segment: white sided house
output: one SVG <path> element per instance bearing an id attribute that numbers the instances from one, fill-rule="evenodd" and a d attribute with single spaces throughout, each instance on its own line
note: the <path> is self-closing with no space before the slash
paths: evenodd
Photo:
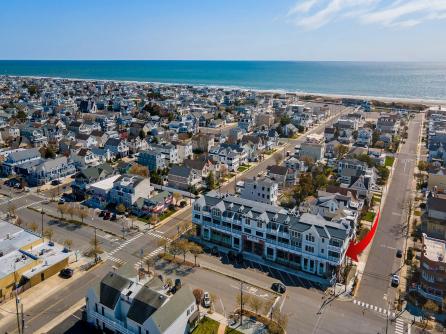
<path id="1" fill-rule="evenodd" d="M 208 195 L 201 196 L 193 205 L 192 222 L 196 225 L 197 237 L 206 242 L 221 246 L 228 250 L 241 252 L 254 261 L 264 262 L 270 262 L 290 268 L 296 272 L 303 271 L 318 276 L 328 284 L 333 281 L 340 272 L 350 240 L 354 237 L 354 228 L 348 220 L 342 219 L 328 221 L 319 216 L 307 213 L 298 216 L 281 207 L 257 202 L 229 195 L 221 195 L 211 191 Z"/>
<path id="2" fill-rule="evenodd" d="M 115 272 L 109 272 L 101 281 L 98 287 L 89 289 L 86 298 L 86 306 L 87 322 L 104 333 L 137 334 L 184 334 L 189 333 L 199 315 L 194 296 L 189 286 L 183 286 L 173 295 L 168 294 L 161 280 L 157 278 L 139 280 L 135 278 L 127 278 Z"/>

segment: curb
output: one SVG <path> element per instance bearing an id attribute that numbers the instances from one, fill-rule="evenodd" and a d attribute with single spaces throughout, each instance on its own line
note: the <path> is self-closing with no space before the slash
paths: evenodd
<path id="1" fill-rule="evenodd" d="M 230 278 L 240 282 L 246 283 L 250 285 L 263 290 L 267 292 L 271 293 L 276 296 L 282 296 L 282 295 L 276 292 L 271 289 L 263 287 L 257 284 L 248 282 L 240 278 L 235 276 L 228 273 L 223 272 L 213 268 L 207 266 L 202 264 L 199 264 L 199 268 L 201 268 Z"/>
<path id="2" fill-rule="evenodd" d="M 85 305 L 85 298 L 83 298 L 77 302 L 65 311 L 54 318 L 52 320 L 42 327 L 35 331 L 37 333 L 47 333 L 55 327 L 60 324 L 80 308 Z"/>

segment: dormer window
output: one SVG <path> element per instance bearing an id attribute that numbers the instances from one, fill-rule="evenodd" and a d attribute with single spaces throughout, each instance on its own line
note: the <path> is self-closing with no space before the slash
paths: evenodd
<path id="1" fill-rule="evenodd" d="M 212 215 L 215 216 L 219 217 L 221 215 L 221 211 L 219 209 L 215 208 L 213 208 L 212 211 Z"/>

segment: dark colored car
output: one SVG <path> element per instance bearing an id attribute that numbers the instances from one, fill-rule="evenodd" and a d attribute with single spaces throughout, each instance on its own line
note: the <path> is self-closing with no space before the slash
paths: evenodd
<path id="1" fill-rule="evenodd" d="M 209 246 L 205 246 L 204 245 L 203 250 L 205 253 L 210 253 L 211 252 L 211 248 Z"/>
<path id="2" fill-rule="evenodd" d="M 111 216 L 110 220 L 112 221 L 116 221 L 117 220 L 117 216 L 116 213 L 113 213 Z"/>
<path id="3" fill-rule="evenodd" d="M 237 256 L 235 252 L 233 251 L 229 251 L 227 254 L 227 256 L 230 261 L 234 261 L 235 260 Z"/>
<path id="4" fill-rule="evenodd" d="M 56 179 L 57 180 L 52 180 L 51 183 L 51 185 L 56 186 L 56 185 L 60 185 L 62 183 L 60 181 Z"/>
<path id="5" fill-rule="evenodd" d="M 104 215 L 103 219 L 106 220 L 110 219 L 110 215 L 111 216 L 110 212 L 107 211 Z"/>
<path id="6" fill-rule="evenodd" d="M 105 211 L 103 210 L 99 213 L 99 217 L 104 217 L 105 213 Z"/>
<path id="7" fill-rule="evenodd" d="M 400 249 L 398 249 L 396 253 L 396 257 L 398 258 L 402 258 L 403 254 L 402 250 Z"/>
<path id="8" fill-rule="evenodd" d="M 177 289 L 177 290 L 181 288 L 182 286 L 182 284 L 181 279 L 177 278 L 176 280 L 175 278 L 175 286 Z"/>
<path id="9" fill-rule="evenodd" d="M 218 256 L 219 254 L 219 252 L 218 247 L 214 246 L 211 250 L 211 254 L 215 256 Z"/>
<path id="10" fill-rule="evenodd" d="M 59 276 L 63 278 L 67 278 L 67 279 L 72 277 L 74 273 L 74 270 L 70 268 L 65 268 L 60 271 Z"/>
<path id="11" fill-rule="evenodd" d="M 282 294 L 286 292 L 286 287 L 283 283 L 279 282 L 276 282 L 272 284 L 271 289 L 274 291 Z"/>
<path id="12" fill-rule="evenodd" d="M 243 254 L 240 252 L 241 253 L 237 253 L 237 257 L 236 257 L 238 262 L 240 263 L 243 262 L 244 258 L 243 259 Z"/>

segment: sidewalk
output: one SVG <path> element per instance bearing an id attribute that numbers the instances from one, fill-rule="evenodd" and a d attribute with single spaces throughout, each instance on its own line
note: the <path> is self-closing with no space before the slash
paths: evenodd
<path id="1" fill-rule="evenodd" d="M 48 299 L 53 294 L 68 286 L 73 282 L 83 276 L 86 272 L 79 269 L 81 265 L 85 264 L 89 260 L 85 258 L 81 258 L 76 262 L 70 262 L 70 268 L 74 269 L 73 277 L 66 279 L 61 278 L 56 274 L 35 286 L 32 287 L 19 295 L 20 301 L 29 309 L 38 304 Z M 16 306 L 15 299 L 12 299 L 0 305 L 0 329 L 4 324 L 8 323 L 16 318 Z"/>

